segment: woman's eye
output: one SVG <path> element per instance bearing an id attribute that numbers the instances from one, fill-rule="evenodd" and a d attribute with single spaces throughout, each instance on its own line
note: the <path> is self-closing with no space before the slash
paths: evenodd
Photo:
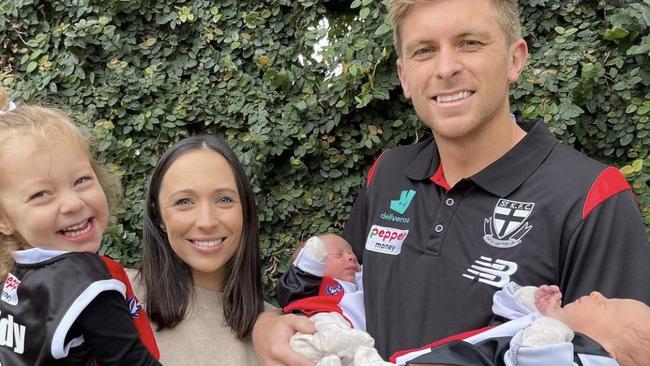
<path id="1" fill-rule="evenodd" d="M 189 199 L 187 198 L 184 198 L 177 200 L 175 203 L 176 206 L 185 206 L 193 204 L 191 203 L 193 202 Z"/>
<path id="2" fill-rule="evenodd" d="M 229 204 L 234 202 L 234 200 L 232 198 L 225 196 L 217 199 L 217 202 L 221 204 Z"/>

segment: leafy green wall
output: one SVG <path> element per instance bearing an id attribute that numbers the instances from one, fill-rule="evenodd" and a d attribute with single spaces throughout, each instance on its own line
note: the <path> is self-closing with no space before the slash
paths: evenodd
<path id="1" fill-rule="evenodd" d="M 108 233 L 103 251 L 127 264 L 138 263 L 143 198 L 147 175 L 163 150 L 184 135 L 207 132 L 226 138 L 242 159 L 257 194 L 267 289 L 279 271 L 285 271 L 293 244 L 315 232 L 340 229 L 370 165 L 382 149 L 428 137 L 400 90 L 394 67 L 395 56 L 384 5 L 380 0 L 155 1 L 103 0 L 0 0 L 0 79 L 17 100 L 56 104 L 72 111 L 97 134 L 100 159 L 121 175 L 127 197 Z M 650 102 L 648 61 L 650 54 L 650 0 L 624 1 L 520 0 L 531 57 L 520 83 L 513 90 L 513 110 L 528 119 L 543 118 L 559 138 L 594 158 L 621 168 L 638 195 L 646 224 L 650 229 Z M 314 45 L 326 35 L 329 41 L 314 56 Z"/>

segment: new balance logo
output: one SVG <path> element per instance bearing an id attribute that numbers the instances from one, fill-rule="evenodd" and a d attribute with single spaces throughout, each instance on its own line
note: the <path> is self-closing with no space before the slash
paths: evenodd
<path id="1" fill-rule="evenodd" d="M 510 276 L 514 274 L 517 271 L 518 267 L 517 263 L 499 259 L 493 260 L 492 258 L 481 256 L 480 259 L 474 261 L 474 263 L 467 270 L 468 273 L 462 274 L 463 277 L 493 286 L 497 288 L 501 288 L 510 281 Z"/>
<path id="2" fill-rule="evenodd" d="M 404 214 L 404 213 L 408 208 L 410 204 L 416 193 L 416 190 L 403 190 L 400 194 L 399 200 L 391 200 L 390 209 L 400 214 Z"/>

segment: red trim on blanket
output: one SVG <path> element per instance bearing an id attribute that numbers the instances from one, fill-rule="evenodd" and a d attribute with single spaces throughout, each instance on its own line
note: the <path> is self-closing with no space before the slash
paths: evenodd
<path id="1" fill-rule="evenodd" d="M 482 328 L 464 332 L 447 337 L 418 348 L 401 351 L 396 352 L 389 357 L 390 362 L 395 363 L 397 358 L 409 353 L 423 350 L 428 349 L 448 343 L 457 340 L 462 340 L 483 332 L 487 331 L 495 327 L 492 326 L 488 326 L 483 328 Z"/>

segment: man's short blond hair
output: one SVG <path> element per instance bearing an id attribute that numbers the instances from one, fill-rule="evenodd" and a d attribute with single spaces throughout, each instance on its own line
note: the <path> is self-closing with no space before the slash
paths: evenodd
<path id="1" fill-rule="evenodd" d="M 497 19 L 505 34 L 508 45 L 521 37 L 521 25 L 519 15 L 518 0 L 491 0 L 495 6 L 497 14 Z M 388 9 L 393 31 L 394 45 L 399 58 L 401 55 L 401 26 L 404 19 L 416 4 L 428 2 L 433 0 L 391 0 L 388 5 Z M 485 0 L 476 0 L 480 2 Z"/>

